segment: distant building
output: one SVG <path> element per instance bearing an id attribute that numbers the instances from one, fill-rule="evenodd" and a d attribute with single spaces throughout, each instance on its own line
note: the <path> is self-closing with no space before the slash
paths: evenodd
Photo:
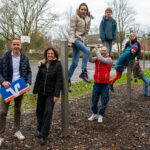
<path id="1" fill-rule="evenodd" d="M 97 45 L 99 48 L 103 46 L 102 42 L 100 38 L 99 34 L 94 34 L 92 35 L 88 35 L 88 40 L 87 47 L 90 48 L 90 46 L 95 45 Z M 113 45 L 112 49 L 113 53 L 115 51 L 117 51 L 117 45 L 115 45 L 117 44 Z"/>
<path id="2" fill-rule="evenodd" d="M 145 39 L 145 49 L 146 51 L 150 51 L 150 39 L 146 38 Z M 144 42 L 141 38 L 141 50 L 144 50 Z"/>
<path id="3" fill-rule="evenodd" d="M 88 38 L 87 36 L 88 40 L 87 47 L 89 47 L 93 45 L 97 45 L 98 47 L 102 47 L 102 42 L 101 42 L 99 34 L 95 34 L 91 35 L 88 35 Z"/>
<path id="4" fill-rule="evenodd" d="M 31 54 L 38 53 L 40 54 L 41 53 L 42 55 L 43 51 L 41 50 L 29 49 L 29 53 Z"/>
<path id="5" fill-rule="evenodd" d="M 60 47 L 61 40 L 56 40 L 58 39 L 54 40 L 53 39 L 52 43 L 54 47 Z"/>

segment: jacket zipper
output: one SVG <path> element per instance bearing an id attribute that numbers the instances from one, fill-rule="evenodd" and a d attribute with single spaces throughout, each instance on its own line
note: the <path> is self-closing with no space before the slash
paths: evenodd
<path id="1" fill-rule="evenodd" d="M 105 74 L 105 79 L 107 82 L 107 74 Z"/>
<path id="2" fill-rule="evenodd" d="M 44 90 L 43 95 L 45 95 L 45 90 L 47 77 L 48 72 L 48 68 L 47 68 L 45 81 L 44 86 Z"/>
<path id="3" fill-rule="evenodd" d="M 87 27 L 85 18 L 83 19 L 85 23 L 85 28 L 84 35 L 86 32 L 86 25 Z"/>
<path id="4" fill-rule="evenodd" d="M 100 71 L 100 63 L 99 61 L 98 68 L 98 81 L 100 81 L 99 77 Z"/>

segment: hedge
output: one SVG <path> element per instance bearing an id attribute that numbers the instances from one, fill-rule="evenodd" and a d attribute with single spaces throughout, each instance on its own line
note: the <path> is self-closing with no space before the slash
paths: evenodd
<path id="1" fill-rule="evenodd" d="M 118 52 L 112 52 L 113 54 L 113 59 L 117 59 L 116 60 L 120 57 L 119 56 Z M 145 52 L 145 60 L 150 60 L 150 52 Z M 68 52 L 68 57 L 72 57 L 73 53 L 72 49 L 71 51 L 70 49 Z M 96 51 L 92 51 L 92 56 L 96 56 Z M 142 50 L 141 55 L 141 59 L 143 59 L 143 53 L 144 53 Z M 83 52 L 81 52 L 80 57 L 83 57 Z"/>

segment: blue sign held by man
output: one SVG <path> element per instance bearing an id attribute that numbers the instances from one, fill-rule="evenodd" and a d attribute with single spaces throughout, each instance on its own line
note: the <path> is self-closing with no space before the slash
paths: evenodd
<path id="1" fill-rule="evenodd" d="M 22 77 L 17 80 L 11 83 L 10 87 L 9 88 L 5 88 L 5 87 L 0 88 L 0 92 L 3 98 L 6 103 L 15 98 L 19 96 L 20 95 L 21 95 L 29 90 L 29 88 Z"/>

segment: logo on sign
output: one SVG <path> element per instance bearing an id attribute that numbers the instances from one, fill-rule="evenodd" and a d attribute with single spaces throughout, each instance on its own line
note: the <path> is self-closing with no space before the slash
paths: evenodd
<path id="1" fill-rule="evenodd" d="M 19 92 L 18 88 L 19 89 L 20 88 L 20 84 L 18 82 L 14 87 L 15 90 L 14 91 L 11 87 L 6 90 L 8 92 L 10 92 L 16 97 L 20 95 Z"/>

